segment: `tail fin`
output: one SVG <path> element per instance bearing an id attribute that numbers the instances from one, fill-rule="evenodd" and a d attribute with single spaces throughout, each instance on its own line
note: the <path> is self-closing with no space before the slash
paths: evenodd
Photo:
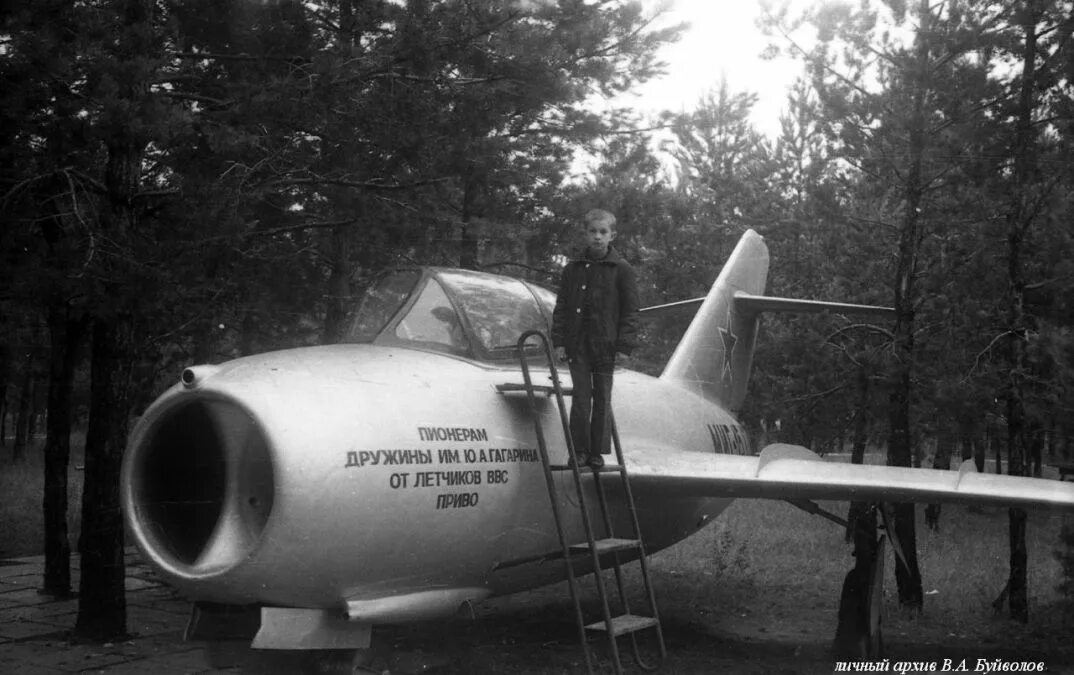
<path id="1" fill-rule="evenodd" d="M 693 391 L 735 413 L 740 410 L 746 394 L 757 332 L 759 315 L 763 312 L 827 312 L 894 316 L 894 310 L 886 307 L 771 297 L 764 296 L 769 264 L 769 253 L 762 237 L 752 230 L 746 230 L 728 259 L 707 296 L 700 300 L 701 306 L 666 366 L 661 378 Z M 679 306 L 696 301 L 682 301 L 664 307 Z"/>
<path id="2" fill-rule="evenodd" d="M 754 348 L 759 312 L 735 305 L 735 292 L 758 296 L 764 294 L 769 264 L 769 254 L 762 237 L 753 230 L 746 230 L 730 256 L 662 373 L 661 379 L 674 382 L 724 406 L 734 412 L 739 410 L 745 395 Z"/>

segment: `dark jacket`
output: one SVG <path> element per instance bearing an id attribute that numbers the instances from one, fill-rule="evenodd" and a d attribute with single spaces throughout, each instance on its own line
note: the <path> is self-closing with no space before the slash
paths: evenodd
<path id="1" fill-rule="evenodd" d="M 573 357 L 589 341 L 594 357 L 612 359 L 618 351 L 628 355 L 638 344 L 637 334 L 639 299 L 634 269 L 621 258 L 613 247 L 610 247 L 604 259 L 597 261 L 587 259 L 583 251 L 579 256 L 569 261 L 562 273 L 553 319 L 552 338 L 553 345 L 565 347 L 569 358 Z"/>

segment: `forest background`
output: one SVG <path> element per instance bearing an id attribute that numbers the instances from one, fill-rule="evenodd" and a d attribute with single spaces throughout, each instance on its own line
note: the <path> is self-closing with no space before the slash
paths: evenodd
<path id="1" fill-rule="evenodd" d="M 746 227 L 763 234 L 773 255 L 768 294 L 894 306 L 893 325 L 855 323 L 840 317 L 765 317 L 744 421 L 759 435 L 826 450 L 886 446 L 889 464 L 944 467 L 957 454 L 1014 474 L 1039 472 L 1042 460 L 1071 457 L 1074 296 L 1072 201 L 1074 182 L 1074 10 L 1055 0 L 826 2 L 797 17 L 770 6 L 764 18 L 774 49 L 800 58 L 803 76 L 790 90 L 778 135 L 763 136 L 748 121 L 755 95 L 716 87 L 692 110 L 648 116 L 607 104 L 660 72 L 659 52 L 682 28 L 657 28 L 659 13 L 627 0 L 409 0 L 403 1 L 43 0 L 3 5 L 0 32 L 0 439 L 17 462 L 35 431 L 44 430 L 46 592 L 70 593 L 67 476 L 72 428 L 85 428 L 79 633 L 104 639 L 124 632 L 122 541 L 117 475 L 130 421 L 187 366 L 278 348 L 339 341 L 360 292 L 382 269 L 399 264 L 449 265 L 514 274 L 551 286 L 558 275 L 556 256 L 573 246 L 580 214 L 599 206 L 618 214 L 618 248 L 638 269 L 645 305 L 702 296 Z M 656 373 L 690 317 L 670 316 L 648 324 L 638 369 Z M 1013 544 L 1009 611 L 1024 617 L 1024 550 Z M 903 602 L 921 604 L 920 585 L 899 581 Z M 1024 538 L 1024 512 L 1011 509 L 1012 542 Z M 817 37 L 806 46 L 795 38 L 804 26 Z M 914 518 L 899 518 L 911 543 Z"/>

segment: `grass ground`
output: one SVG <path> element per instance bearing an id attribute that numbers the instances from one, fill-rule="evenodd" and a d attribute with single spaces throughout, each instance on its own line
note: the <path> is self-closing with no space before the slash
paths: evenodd
<path id="1" fill-rule="evenodd" d="M 711 526 L 673 547 L 651 556 L 651 568 L 668 649 L 668 661 L 662 673 L 832 673 L 834 664 L 829 647 L 835 632 L 841 584 L 853 561 L 840 527 L 780 502 L 739 499 Z M 1030 512 L 1029 546 L 1031 604 L 1029 624 L 1016 623 L 994 612 L 991 604 L 1007 579 L 1006 511 L 1001 509 L 986 510 L 945 506 L 939 532 L 929 531 L 919 522 L 919 554 L 926 594 L 923 612 L 906 613 L 899 608 L 889 554 L 882 628 L 892 673 L 897 661 L 962 662 L 973 672 L 978 659 L 1042 660 L 1050 672 L 1074 673 L 1074 624 L 1064 617 L 1057 587 L 1061 572 L 1054 554 L 1065 515 L 1038 511 Z M 393 628 L 387 633 L 393 649 L 446 655 L 448 673 L 509 673 L 513 675 L 584 672 L 567 589 L 562 584 L 484 603 L 475 622 Z M 593 584 L 588 577 L 582 581 L 584 602 L 592 615 L 597 606 Z M 844 503 L 821 504 L 837 514 L 846 510 Z M 598 658 L 598 672 L 609 672 L 606 654 Z M 593 642 L 598 655 L 604 652 L 603 641 Z M 628 588 L 641 588 L 634 573 Z"/>
<path id="2" fill-rule="evenodd" d="M 680 609 L 693 604 L 696 613 L 717 606 L 748 614 L 755 608 L 759 592 L 780 589 L 780 597 L 803 607 L 830 607 L 833 611 L 831 628 L 834 633 L 834 613 L 844 575 L 853 564 L 850 545 L 844 543 L 842 528 L 777 501 L 739 500 L 708 531 L 654 556 L 653 567 L 661 576 L 661 596 Z M 890 631 L 898 632 L 912 625 L 931 624 L 948 636 L 959 636 L 957 626 L 990 625 L 994 619 L 992 603 L 1006 582 L 1008 571 L 1007 510 L 946 506 L 937 532 L 926 529 L 919 508 L 918 551 L 926 596 L 924 613 L 918 617 L 901 613 L 896 599 L 893 566 L 888 559 L 885 583 L 885 609 Z M 1041 620 L 1054 618 L 1052 609 L 1059 603 L 1060 564 L 1055 556 L 1065 515 L 1053 512 L 1033 511 L 1030 515 L 1028 541 L 1030 602 Z M 845 513 L 846 505 L 832 502 L 821 505 L 834 513 Z M 678 578 L 712 581 L 703 585 L 673 583 Z"/>
<path id="3" fill-rule="evenodd" d="M 13 461 L 11 456 L 13 439 L 7 438 L 4 447 L 0 447 L 0 558 L 40 554 L 43 550 L 43 494 L 44 478 L 43 437 L 38 437 L 26 450 L 20 461 Z M 73 547 L 79 531 L 82 490 L 82 475 L 84 435 L 80 433 L 72 436 L 72 446 L 68 472 L 68 527 Z"/>

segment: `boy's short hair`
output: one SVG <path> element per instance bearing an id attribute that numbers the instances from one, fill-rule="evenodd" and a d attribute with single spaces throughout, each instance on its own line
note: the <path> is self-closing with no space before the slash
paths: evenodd
<path id="1" fill-rule="evenodd" d="M 616 219 L 614 215 L 608 211 L 601 209 L 591 209 L 584 215 L 584 223 L 587 225 L 591 223 L 601 223 L 607 225 L 611 230 L 615 231 Z"/>

